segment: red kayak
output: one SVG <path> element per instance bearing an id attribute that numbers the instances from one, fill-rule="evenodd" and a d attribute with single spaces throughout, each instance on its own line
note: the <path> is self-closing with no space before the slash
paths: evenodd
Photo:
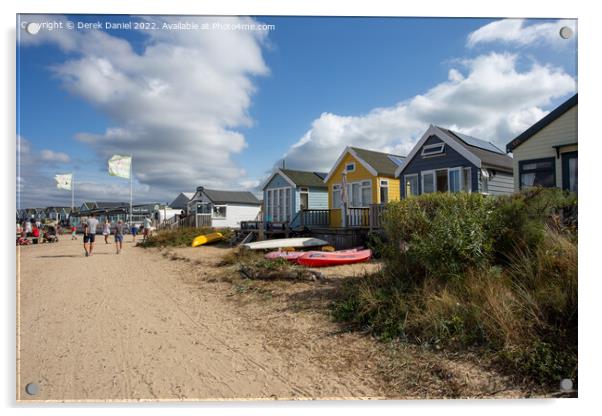
<path id="1" fill-rule="evenodd" d="M 271 260 L 282 258 L 292 262 L 296 262 L 301 256 L 311 253 L 327 253 L 320 251 L 284 251 L 278 250 L 265 254 L 264 258 Z M 332 252 L 327 252 L 331 254 L 334 253 L 347 253 L 356 252 L 359 250 L 356 248 L 352 248 L 354 249 L 343 250 Z"/>
<path id="2" fill-rule="evenodd" d="M 307 252 L 303 255 L 297 258 L 297 263 L 309 267 L 325 267 L 364 262 L 370 260 L 372 254 L 370 249 L 362 250 L 350 252 Z"/>

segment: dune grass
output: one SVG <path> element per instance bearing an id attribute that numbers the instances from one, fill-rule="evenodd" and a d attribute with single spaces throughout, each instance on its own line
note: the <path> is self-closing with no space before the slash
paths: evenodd
<path id="1" fill-rule="evenodd" d="M 359 328 L 370 331 L 384 340 L 398 340 L 451 351 L 475 349 L 491 358 L 503 370 L 519 379 L 537 383 L 543 386 L 557 386 L 561 378 L 577 379 L 577 233 L 575 225 L 567 225 L 559 213 L 577 203 L 573 198 L 558 191 L 537 190 L 509 197 L 491 198 L 466 194 L 437 194 L 418 197 L 391 204 L 385 215 L 384 222 L 388 238 L 381 248 L 386 266 L 381 273 L 350 281 L 342 288 L 341 297 L 332 305 L 335 319 L 348 322 Z"/>
<path id="2" fill-rule="evenodd" d="M 228 229 L 217 229 L 206 227 L 200 228 L 186 227 L 169 230 L 163 230 L 154 232 L 145 242 L 140 241 L 138 245 L 142 247 L 183 247 L 190 246 L 195 237 L 201 235 L 216 232 L 221 232 L 224 236 L 224 240 L 222 240 L 221 245 L 228 241 L 232 234 L 232 230 Z"/>

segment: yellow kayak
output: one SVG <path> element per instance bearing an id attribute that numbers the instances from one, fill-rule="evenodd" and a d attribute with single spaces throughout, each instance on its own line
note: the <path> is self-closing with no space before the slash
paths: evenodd
<path id="1" fill-rule="evenodd" d="M 219 241 L 223 239 L 223 235 L 221 233 L 218 232 L 205 235 L 200 235 L 194 238 L 193 242 L 192 243 L 192 247 L 197 247 L 205 244 L 214 242 Z"/>

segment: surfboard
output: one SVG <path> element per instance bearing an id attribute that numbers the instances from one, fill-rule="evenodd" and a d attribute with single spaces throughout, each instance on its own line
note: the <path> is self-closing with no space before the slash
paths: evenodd
<path id="1" fill-rule="evenodd" d="M 255 250 L 273 249 L 291 247 L 312 247 L 323 246 L 328 245 L 328 242 L 320 239 L 314 238 L 286 238 L 284 239 L 279 239 L 267 240 L 243 244 L 242 246 L 248 249 Z"/>

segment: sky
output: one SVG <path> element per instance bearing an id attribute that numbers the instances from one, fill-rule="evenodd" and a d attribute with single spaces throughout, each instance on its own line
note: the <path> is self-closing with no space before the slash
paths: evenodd
<path id="1" fill-rule="evenodd" d="M 114 154 L 133 155 L 134 202 L 170 202 L 181 192 L 190 192 L 200 185 L 210 188 L 257 191 L 258 184 L 283 160 L 287 167 L 327 172 L 347 145 L 406 155 L 431 123 L 491 141 L 504 149 L 506 143 L 577 92 L 577 22 L 573 20 L 501 19 L 270 17 L 19 15 L 17 49 L 17 207 L 70 206 L 71 192 L 55 188 L 54 174 L 74 172 L 76 207 L 86 200 L 121 201 L 129 200 L 129 180 L 107 176 L 107 160 Z M 560 27 L 572 27 L 574 34 L 569 40 L 559 37 Z M 30 34 L 23 27 L 32 22 L 40 24 L 38 33 Z M 132 27 L 107 28 L 114 24 L 128 24 Z"/>

